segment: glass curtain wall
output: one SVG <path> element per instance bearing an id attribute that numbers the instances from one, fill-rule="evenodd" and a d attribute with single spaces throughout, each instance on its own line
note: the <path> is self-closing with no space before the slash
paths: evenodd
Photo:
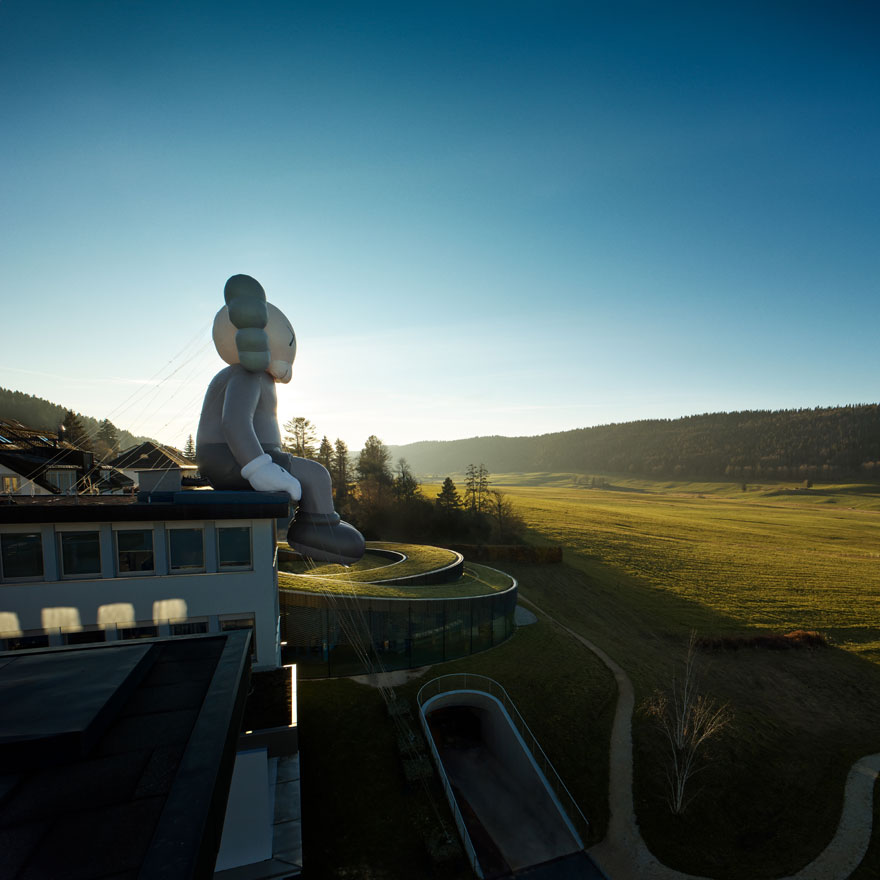
<path id="1" fill-rule="evenodd" d="M 361 674 L 372 671 L 411 668 L 460 658 L 498 645 L 513 634 L 516 589 L 501 594 L 463 599 L 437 600 L 418 600 L 344 599 L 281 593 L 281 632 L 283 661 L 297 663 L 300 675 L 307 678 Z"/>

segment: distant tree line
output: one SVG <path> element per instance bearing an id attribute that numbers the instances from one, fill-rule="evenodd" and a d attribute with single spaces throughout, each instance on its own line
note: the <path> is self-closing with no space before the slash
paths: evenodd
<path id="1" fill-rule="evenodd" d="M 85 450 L 93 452 L 101 459 L 108 459 L 116 456 L 121 451 L 151 438 L 137 436 L 116 427 L 109 419 L 99 420 L 67 409 L 44 399 L 0 387 L 0 418 L 13 419 L 28 427 L 41 429 L 60 434 L 64 439 Z"/>
<path id="2" fill-rule="evenodd" d="M 467 466 L 462 495 L 450 476 L 446 478 L 439 493 L 433 498 L 427 497 L 406 459 L 401 456 L 392 467 L 390 450 L 377 436 L 371 435 L 360 452 L 352 458 L 346 444 L 338 438 L 332 444 L 325 434 L 319 443 L 315 426 L 305 417 L 295 417 L 284 424 L 284 449 L 292 454 L 318 461 L 327 468 L 333 481 L 336 508 L 343 517 L 357 526 L 368 539 L 412 541 L 442 541 L 516 543 L 524 526 L 509 500 L 501 493 L 491 488 L 488 471 L 484 464 Z"/>
<path id="3" fill-rule="evenodd" d="M 468 461 L 491 460 L 496 472 L 561 472 L 623 474 L 656 478 L 759 480 L 819 480 L 880 479 L 880 404 L 868 404 L 828 408 L 705 414 L 672 420 L 648 420 L 586 428 L 532 437 L 483 437 L 441 442 L 424 442 L 391 448 L 392 455 L 405 455 L 417 472 L 424 474 L 462 473 Z"/>

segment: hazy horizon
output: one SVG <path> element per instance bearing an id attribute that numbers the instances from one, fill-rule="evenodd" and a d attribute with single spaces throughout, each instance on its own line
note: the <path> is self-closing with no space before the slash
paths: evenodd
<path id="1" fill-rule="evenodd" d="M 660 419 L 634 419 L 623 422 L 605 422 L 588 425 L 578 425 L 553 431 L 543 431 L 535 433 L 507 434 L 475 434 L 457 437 L 443 438 L 422 438 L 401 443 L 386 440 L 381 431 L 372 431 L 389 447 L 403 447 L 423 443 L 452 443 L 457 441 L 499 438 L 507 439 L 528 438 L 608 426 L 625 424 L 635 421 L 669 420 L 674 421 L 710 415 L 729 414 L 737 412 L 782 411 L 831 409 L 878 405 L 878 401 L 860 401 L 858 402 L 840 403 L 824 406 L 789 408 L 781 408 L 777 410 L 764 410 L 752 409 L 724 411 L 720 410 L 684 414 Z M 160 437 L 152 437 L 159 442 L 182 449 L 185 443 L 177 444 Z M 357 453 L 363 445 L 351 445 L 346 437 L 340 437 L 349 447 L 350 453 Z M 319 425 L 314 425 L 319 440 L 326 432 L 322 431 Z M 125 424 L 115 424 L 118 429 L 129 430 Z M 94 414 L 79 411 L 81 415 L 97 418 Z M 50 400 L 47 402 L 62 406 L 64 402 Z M 337 437 L 328 435 L 332 443 Z M 139 432 L 130 432 L 143 436 Z M 6 389 L 13 391 L 21 389 Z"/>

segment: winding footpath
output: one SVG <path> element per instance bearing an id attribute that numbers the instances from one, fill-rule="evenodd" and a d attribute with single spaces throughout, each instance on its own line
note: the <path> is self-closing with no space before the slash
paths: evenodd
<path id="1" fill-rule="evenodd" d="M 611 880 L 708 880 L 677 871 L 662 864 L 650 853 L 641 836 L 633 807 L 632 743 L 631 726 L 634 707 L 634 693 L 631 681 L 623 669 L 601 648 L 564 625 L 520 594 L 519 601 L 529 605 L 594 653 L 613 674 L 618 688 L 618 701 L 611 732 L 609 780 L 609 799 L 610 817 L 607 833 L 603 841 L 589 850 L 590 855 Z M 786 880 L 846 880 L 862 861 L 869 845 L 873 822 L 873 797 L 875 781 L 880 773 L 880 753 L 862 757 L 851 768 L 845 786 L 844 803 L 838 827 L 830 843 L 814 861 Z"/>

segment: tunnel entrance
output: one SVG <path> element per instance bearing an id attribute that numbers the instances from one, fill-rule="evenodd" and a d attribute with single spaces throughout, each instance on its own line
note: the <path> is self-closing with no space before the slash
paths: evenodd
<path id="1" fill-rule="evenodd" d="M 434 711 L 427 716 L 429 727 L 442 761 L 447 770 L 453 790 L 485 877 L 489 880 L 510 875 L 511 869 L 501 851 L 469 802 L 467 797 L 455 780 L 455 776 L 450 773 L 450 768 L 460 766 L 468 760 L 463 754 L 483 747 L 482 728 L 478 710 L 467 706 L 448 706 Z"/>
<path id="2" fill-rule="evenodd" d="M 446 704 L 426 714 L 428 725 L 486 878 L 521 876 L 526 869 L 578 853 L 587 861 L 580 842 L 567 824 L 541 776 L 503 713 L 489 701 L 485 706 Z M 567 874 L 561 876 L 597 876 L 593 874 Z"/>

